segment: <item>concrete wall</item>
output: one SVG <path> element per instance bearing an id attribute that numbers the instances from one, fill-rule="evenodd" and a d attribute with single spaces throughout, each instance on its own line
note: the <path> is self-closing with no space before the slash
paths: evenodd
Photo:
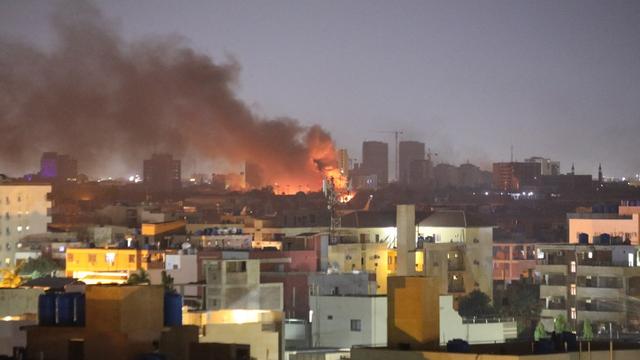
<path id="1" fill-rule="evenodd" d="M 468 353 L 464 354 L 460 353 L 435 352 L 427 351 L 405 351 L 389 349 L 372 349 L 362 348 L 351 350 L 351 360 L 385 360 L 389 359 L 400 360 L 523 360 L 527 359 L 536 360 L 579 360 L 580 356 L 577 352 L 571 353 L 564 353 L 537 355 L 530 354 L 522 355 L 507 355 L 485 354 Z M 640 358 L 640 350 L 614 350 L 612 358 L 616 360 L 634 360 Z M 600 360 L 610 360 L 609 351 L 592 351 L 589 356 L 585 351 L 582 355 L 581 359 Z"/>
<path id="2" fill-rule="evenodd" d="M 585 233 L 589 235 L 589 243 L 593 243 L 593 238 L 603 233 L 607 233 L 611 235 L 611 237 L 620 236 L 624 239 L 625 234 L 629 234 L 631 243 L 633 245 L 639 245 L 640 219 L 640 215 L 636 214 L 633 214 L 631 219 L 569 219 L 569 243 L 578 243 L 578 235 L 581 233 Z"/>
<path id="3" fill-rule="evenodd" d="M 283 316 L 281 312 L 254 310 L 224 310 L 220 311 L 211 311 L 203 313 L 185 313 L 184 318 L 184 323 L 199 326 L 201 330 L 200 343 L 207 343 L 249 344 L 251 357 L 260 360 L 276 360 L 281 359 L 284 341 L 284 337 L 282 333 L 283 325 Z"/>
<path id="4" fill-rule="evenodd" d="M 508 339 L 517 338 L 517 324 L 513 321 L 508 322 L 486 323 L 464 324 L 461 316 L 453 308 L 453 296 L 440 296 L 440 344 L 445 345 L 449 340 L 456 339 L 462 339 L 472 344 L 495 343 L 503 343 Z"/>
<path id="5" fill-rule="evenodd" d="M 386 345 L 387 333 L 386 329 L 387 309 L 387 298 L 383 296 L 310 296 L 310 307 L 313 312 L 312 321 L 312 347 L 347 348 L 360 345 L 367 346 L 378 345 L 376 346 Z M 352 329 L 352 321 L 359 321 L 360 330 Z"/>
<path id="6" fill-rule="evenodd" d="M 407 345 L 417 349 L 427 344 L 439 344 L 439 330 L 440 326 L 439 313 L 439 278 L 416 276 L 407 277 L 393 276 L 388 279 L 389 292 L 388 297 L 388 312 L 387 322 L 388 344 L 391 348 L 401 345 Z"/>
<path id="7" fill-rule="evenodd" d="M 388 255 L 390 251 L 384 243 L 367 243 L 365 244 L 338 244 L 329 246 L 329 262 L 331 266 L 337 266 L 340 272 L 351 272 L 355 270 L 376 274 L 377 289 L 376 294 L 387 294 L 387 277 L 390 271 L 389 266 Z"/>
<path id="8" fill-rule="evenodd" d="M 0 317 L 11 316 L 18 316 L 29 313 L 32 314 L 38 314 L 38 296 L 44 292 L 42 289 L 33 289 L 17 288 L 13 289 L 5 288 L 0 288 Z"/>

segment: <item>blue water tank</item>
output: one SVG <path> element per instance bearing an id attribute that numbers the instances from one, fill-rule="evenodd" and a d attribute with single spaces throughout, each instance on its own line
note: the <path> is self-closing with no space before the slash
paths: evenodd
<path id="1" fill-rule="evenodd" d="M 587 233 L 580 233 L 578 236 L 579 244 L 588 244 L 589 237 Z"/>
<path id="2" fill-rule="evenodd" d="M 50 326 L 55 324 L 56 306 L 56 293 L 44 293 L 39 296 L 38 301 L 38 322 L 40 326 Z"/>
<path id="3" fill-rule="evenodd" d="M 56 324 L 64 326 L 72 326 L 74 323 L 74 303 L 75 293 L 61 293 L 56 296 L 57 318 Z"/>
<path id="4" fill-rule="evenodd" d="M 180 294 L 167 292 L 164 296 L 164 326 L 182 326 L 182 297 Z"/>
<path id="5" fill-rule="evenodd" d="M 86 301 L 85 294 L 79 293 L 75 293 L 74 302 L 75 317 L 74 318 L 74 325 L 79 326 L 85 326 L 86 306 Z"/>

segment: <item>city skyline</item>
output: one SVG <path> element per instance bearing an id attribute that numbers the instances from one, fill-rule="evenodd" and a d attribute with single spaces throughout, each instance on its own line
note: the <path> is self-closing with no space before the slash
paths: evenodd
<path id="1" fill-rule="evenodd" d="M 508 161 L 512 144 L 517 161 L 534 155 L 560 160 L 563 174 L 574 164 L 577 173 L 597 174 L 597 164 L 602 163 L 606 176 L 621 177 L 638 173 L 640 159 L 633 155 L 638 143 L 640 104 L 636 99 L 640 89 L 639 46 L 636 40 L 640 35 L 640 4 L 632 2 L 527 2 L 516 4 L 501 2 L 442 2 L 387 4 L 381 2 L 246 4 L 230 2 L 195 2 L 184 8 L 169 2 L 139 2 L 132 4 L 100 1 L 94 2 L 127 42 L 155 35 L 184 39 L 189 47 L 210 57 L 219 65 L 231 57 L 241 69 L 233 91 L 259 117 L 276 118 L 284 116 L 299 120 L 303 127 L 318 124 L 330 133 L 338 148 L 346 148 L 357 157 L 363 140 L 378 140 L 393 144 L 392 136 L 380 131 L 404 130 L 403 140 L 422 141 L 439 156 L 438 161 L 459 164 L 468 161 L 489 170 L 491 162 Z M 53 46 L 55 37 L 50 30 L 49 17 L 58 3 L 25 2 L 0 3 L 0 38 L 18 39 L 45 48 Z M 207 161 L 184 155 L 186 169 Z M 40 151 L 65 151 L 54 148 L 42 148 L 30 155 L 36 164 Z M 390 149 L 390 160 L 393 164 L 394 149 Z"/>

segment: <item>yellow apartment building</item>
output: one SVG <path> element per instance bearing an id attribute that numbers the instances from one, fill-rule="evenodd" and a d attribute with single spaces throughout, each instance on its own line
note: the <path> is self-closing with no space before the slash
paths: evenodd
<path id="1" fill-rule="evenodd" d="M 163 269 L 165 255 L 163 251 L 132 249 L 90 248 L 68 248 L 66 255 L 66 267 L 65 272 L 66 276 L 75 278 L 88 284 L 109 283 L 122 283 L 126 282 L 130 274 L 136 272 L 141 269 L 147 270 L 152 269 Z"/>

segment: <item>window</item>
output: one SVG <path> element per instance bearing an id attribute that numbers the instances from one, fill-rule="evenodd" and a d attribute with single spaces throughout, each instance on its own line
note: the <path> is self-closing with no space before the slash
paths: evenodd
<path id="1" fill-rule="evenodd" d="M 575 261 L 571 261 L 570 267 L 571 269 L 571 273 L 576 273 L 576 263 Z"/>
<path id="2" fill-rule="evenodd" d="M 629 253 L 628 256 L 628 265 L 629 267 L 633 267 L 634 265 L 634 255 L 633 253 Z"/>
<path id="3" fill-rule="evenodd" d="M 351 331 L 360 332 L 361 330 L 361 320 L 359 319 L 351 319 L 350 323 L 350 327 Z"/>
<path id="4" fill-rule="evenodd" d="M 116 254 L 112 252 L 109 252 L 105 254 L 105 260 L 109 265 L 113 265 L 115 262 Z"/>
<path id="5" fill-rule="evenodd" d="M 576 309 L 577 308 L 573 307 L 571 309 L 571 319 L 575 320 L 577 318 L 577 314 Z"/>
<path id="6" fill-rule="evenodd" d="M 570 289 L 570 294 L 574 296 L 577 294 L 577 289 L 576 284 L 571 284 Z"/>
<path id="7" fill-rule="evenodd" d="M 332 315 L 328 315 L 327 318 L 328 320 L 332 320 L 333 318 L 333 316 Z"/>
<path id="8" fill-rule="evenodd" d="M 588 253 L 588 259 L 592 259 L 593 257 L 593 253 L 594 252 L 590 251 Z"/>
<path id="9" fill-rule="evenodd" d="M 134 263 L 135 261 L 135 255 L 129 255 L 128 257 L 129 263 Z"/>
<path id="10" fill-rule="evenodd" d="M 67 254 L 67 261 L 69 262 L 73 262 L 74 258 L 74 255 L 72 254 Z"/>
<path id="11" fill-rule="evenodd" d="M 539 249 L 537 251 L 537 258 L 540 259 L 544 259 L 545 257 L 544 251 L 543 251 Z"/>
<path id="12" fill-rule="evenodd" d="M 94 254 L 88 254 L 88 261 L 91 263 L 95 263 L 96 261 L 96 255 Z"/>

